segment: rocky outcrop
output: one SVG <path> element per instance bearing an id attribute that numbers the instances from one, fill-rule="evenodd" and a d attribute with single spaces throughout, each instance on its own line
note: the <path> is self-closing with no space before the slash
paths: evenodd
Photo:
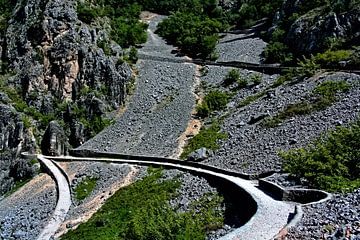
<path id="1" fill-rule="evenodd" d="M 21 125 L 23 116 L 28 115 L 31 121 L 32 126 L 44 153 L 53 155 L 64 154 L 69 136 L 73 137 L 70 145 L 78 146 L 93 135 L 91 128 L 90 120 L 102 118 L 106 113 L 117 108 L 124 103 L 126 93 L 125 84 L 130 79 L 132 72 L 128 64 L 117 61 L 122 55 L 122 48 L 110 40 L 110 30 L 106 26 L 106 20 L 102 20 L 101 24 L 96 21 L 90 26 L 81 22 L 78 18 L 76 10 L 77 0 L 27 0 L 25 1 L 17 1 L 6 30 L 6 34 L 0 33 L 0 46 L 1 64 L 7 63 L 8 71 L 14 74 L 6 83 L 9 88 L 17 90 L 20 99 L 25 103 L 26 107 L 21 113 L 17 113 L 15 109 L 6 109 L 6 112 L 15 116 L 0 115 L 2 139 L 0 143 L 3 151 L 15 149 L 19 152 L 31 147 L 21 143 L 17 134 L 24 137 L 30 130 Z M 15 105 L 14 99 L 8 97 L 6 91 L 0 88 L 0 102 Z M 55 122 L 47 123 L 55 119 L 62 120 L 66 129 L 60 130 Z M 97 45 L 101 41 L 107 42 L 110 51 L 105 51 Z M 41 149 L 33 140 L 32 148 Z M 41 141 L 47 127 L 46 138 Z M 0 167 L 7 168 L 2 162 L 1 160 Z M 15 154 L 9 154 L 14 158 Z M 0 111 L 4 109 L 2 105 Z"/>
<path id="2" fill-rule="evenodd" d="M 62 155 L 67 152 L 66 151 L 66 137 L 63 129 L 59 124 L 57 121 L 51 121 L 46 130 L 42 140 L 41 146 L 42 152 L 44 155 L 53 156 L 58 156 Z"/>
<path id="3" fill-rule="evenodd" d="M 351 7 L 349 10 L 342 11 L 338 11 L 333 4 L 331 7 L 325 6 L 314 8 L 309 7 L 307 1 L 291 0 L 286 0 L 280 12 L 279 18 L 275 19 L 275 24 L 280 21 L 289 22 L 290 19 L 297 15 L 300 16 L 291 25 L 285 38 L 285 42 L 292 50 L 300 55 L 305 54 L 309 54 L 322 51 L 328 48 L 329 42 L 333 39 L 343 40 L 352 43 L 358 42 L 360 39 L 360 7 L 359 5 Z"/>
<path id="4" fill-rule="evenodd" d="M 32 152 L 34 144 L 32 136 L 25 128 L 20 116 L 11 106 L 0 104 L 0 152 L 0 195 L 13 187 L 15 181 L 29 177 L 34 174 L 35 170 L 30 163 L 22 159 L 18 159 L 20 152 L 24 149 Z"/>

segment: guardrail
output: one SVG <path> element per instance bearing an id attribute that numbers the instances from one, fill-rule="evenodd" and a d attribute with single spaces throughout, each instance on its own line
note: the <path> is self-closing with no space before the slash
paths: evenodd
<path id="1" fill-rule="evenodd" d="M 70 155 L 80 157 L 87 157 L 110 158 L 115 158 L 127 160 L 136 160 L 148 162 L 164 162 L 181 165 L 186 166 L 199 168 L 219 173 L 224 174 L 229 176 L 238 177 L 247 180 L 253 180 L 266 177 L 271 175 L 275 173 L 274 171 L 258 174 L 246 174 L 234 171 L 222 169 L 214 166 L 206 165 L 201 163 L 190 161 L 185 161 L 176 159 L 157 156 L 134 155 L 109 152 L 98 152 L 90 150 L 79 150 L 75 149 L 70 151 Z"/>

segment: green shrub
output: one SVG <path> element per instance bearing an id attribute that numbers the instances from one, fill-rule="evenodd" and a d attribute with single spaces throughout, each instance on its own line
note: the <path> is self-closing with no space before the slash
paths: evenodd
<path id="1" fill-rule="evenodd" d="M 197 115 L 198 116 L 202 118 L 208 117 L 209 116 L 211 112 L 206 102 L 203 103 L 198 105 L 197 105 L 196 109 Z"/>
<path id="2" fill-rule="evenodd" d="M 100 10 L 96 8 L 91 6 L 90 4 L 84 3 L 79 3 L 77 7 L 77 12 L 79 20 L 80 20 L 88 24 L 89 24 L 99 16 L 98 11 Z"/>
<path id="3" fill-rule="evenodd" d="M 180 183 L 175 179 L 168 180 L 163 178 L 162 170 L 149 168 L 147 176 L 131 185 L 121 189 L 108 199 L 99 211 L 94 214 L 92 218 L 88 221 L 79 225 L 77 229 L 70 231 L 60 238 L 64 240 L 75 239 L 132 239 L 136 240 L 149 239 L 165 240 L 170 239 L 192 239 L 196 240 L 205 239 L 206 235 L 206 231 L 216 229 L 223 225 L 223 213 L 218 209 L 223 199 L 216 195 L 207 195 L 197 201 L 192 203 L 188 212 L 180 213 L 170 207 L 169 201 L 176 196 L 176 190 L 180 187 Z"/>
<path id="4" fill-rule="evenodd" d="M 240 79 L 240 73 L 238 69 L 233 69 L 229 71 L 225 77 L 223 81 L 223 85 L 228 86 L 236 82 Z"/>
<path id="5" fill-rule="evenodd" d="M 129 61 L 134 64 L 137 62 L 138 58 L 137 53 L 138 55 L 138 52 L 136 48 L 135 47 L 131 47 L 129 53 Z"/>
<path id="6" fill-rule="evenodd" d="M 358 160 L 360 159 L 360 142 L 357 140 L 360 139 L 360 120 L 348 127 L 340 127 L 315 141 L 315 143 L 306 148 L 297 149 L 286 152 L 282 152 L 280 155 L 284 160 L 284 170 L 297 177 L 307 179 L 311 187 L 319 188 L 329 191 L 349 191 L 360 187 L 360 165 Z"/>
<path id="7" fill-rule="evenodd" d="M 112 53 L 110 46 L 111 45 L 107 42 L 109 41 L 103 40 L 98 40 L 97 42 L 97 46 L 102 49 L 105 55 L 110 56 Z"/>
<path id="8" fill-rule="evenodd" d="M 293 59 L 293 57 L 288 47 L 284 43 L 280 42 L 270 42 L 266 47 L 264 51 L 264 55 L 266 62 L 271 62 L 271 63 L 275 62 L 280 63 L 287 63 L 292 61 Z"/>
<path id="9" fill-rule="evenodd" d="M 339 50 L 335 51 L 327 50 L 326 52 L 317 54 L 314 58 L 314 61 L 324 67 L 333 66 L 338 66 L 340 61 L 345 61 L 349 60 L 352 53 L 352 51 L 348 50 Z"/>
<path id="10" fill-rule="evenodd" d="M 209 58 L 214 51 L 219 38 L 218 33 L 224 29 L 224 25 L 219 21 L 200 14 L 195 14 L 191 12 L 176 12 L 162 22 L 158 26 L 157 33 L 173 44 L 179 46 L 182 51 L 194 57 Z"/>
<path id="11" fill-rule="evenodd" d="M 32 125 L 31 118 L 29 116 L 23 115 L 22 117 L 22 121 L 24 125 L 25 130 L 26 129 L 30 129 Z"/>
<path id="12" fill-rule="evenodd" d="M 250 77 L 250 81 L 255 85 L 257 85 L 261 84 L 262 80 L 262 78 L 261 74 L 254 73 L 256 74 L 252 74 Z"/>
<path id="13" fill-rule="evenodd" d="M 198 116 L 202 117 L 206 117 L 212 112 L 221 110 L 225 108 L 230 98 L 230 96 L 226 93 L 219 91 L 215 90 L 208 93 L 204 98 L 203 103 L 198 106 L 197 107 Z"/>
<path id="14" fill-rule="evenodd" d="M 246 77 L 242 76 L 237 79 L 238 88 L 246 88 L 248 85 L 248 81 Z"/>

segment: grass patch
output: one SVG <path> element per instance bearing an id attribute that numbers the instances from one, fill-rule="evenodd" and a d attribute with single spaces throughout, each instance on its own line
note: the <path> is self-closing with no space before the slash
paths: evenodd
<path id="1" fill-rule="evenodd" d="M 282 111 L 279 112 L 276 116 L 265 119 L 265 121 L 261 124 L 265 127 L 275 127 L 287 119 L 300 115 L 306 115 L 311 113 L 315 111 L 319 111 L 325 109 L 330 106 L 337 101 L 336 94 L 345 92 L 349 90 L 350 86 L 347 82 L 343 80 L 344 81 L 327 81 L 322 83 L 315 88 L 312 92 L 310 96 L 310 100 L 304 101 L 289 105 Z"/>
<path id="2" fill-rule="evenodd" d="M 306 179 L 311 187 L 318 188 L 333 192 L 348 192 L 360 187 L 360 165 L 359 161 L 360 157 L 360 119 L 349 127 L 339 127 L 316 140 L 315 143 L 305 148 L 301 148 L 280 153 L 280 155 L 284 160 L 284 170 L 288 172 L 293 176 Z"/>
<path id="3" fill-rule="evenodd" d="M 216 150 L 219 146 L 218 147 L 217 141 L 220 139 L 226 139 L 228 134 L 224 133 L 219 132 L 221 131 L 220 127 L 218 123 L 213 123 L 210 127 L 201 129 L 198 135 L 197 135 L 191 139 L 189 141 L 180 157 L 180 158 L 184 159 L 185 158 L 192 152 L 200 148 L 204 147 L 208 149 Z"/>
<path id="4" fill-rule="evenodd" d="M 251 95 L 247 97 L 238 104 L 237 107 L 238 108 L 244 107 L 254 102 L 265 95 L 267 91 L 262 91 L 262 92 L 252 95 Z"/>
<path id="5" fill-rule="evenodd" d="M 70 231 L 61 238 L 66 240 L 75 239 L 94 239 L 98 240 L 105 239 L 155 239 L 159 240 L 174 239 L 205 239 L 206 231 L 212 230 L 218 228 L 223 225 L 223 217 L 217 206 L 224 200 L 220 197 L 216 196 L 211 197 L 207 196 L 193 203 L 190 212 L 178 213 L 169 206 L 169 200 L 176 196 L 176 190 L 180 187 L 180 183 L 176 179 L 166 180 L 162 180 L 163 174 L 160 169 L 150 169 L 147 176 L 131 185 L 116 192 L 90 220 L 80 225 L 76 230 Z"/>
<path id="6" fill-rule="evenodd" d="M 95 178 L 87 177 L 83 180 L 76 186 L 75 191 L 75 198 L 79 201 L 83 200 L 87 197 L 89 196 L 96 186 L 97 180 L 99 179 Z"/>

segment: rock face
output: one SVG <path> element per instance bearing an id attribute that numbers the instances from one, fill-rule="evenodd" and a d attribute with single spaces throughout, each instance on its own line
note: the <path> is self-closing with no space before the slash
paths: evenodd
<path id="1" fill-rule="evenodd" d="M 330 10 L 323 7 L 313 9 L 300 17 L 292 24 L 285 39 L 285 43 L 296 52 L 300 54 L 298 55 L 312 53 L 322 51 L 327 44 L 329 44 L 329 40 L 334 38 L 348 40 L 354 43 L 360 41 L 360 7 L 358 6 L 346 11 L 336 13 L 336 11 Z M 286 0 L 281 10 L 280 19 L 287 21 L 288 18 L 301 11 L 304 7 L 305 9 L 306 1 L 292 0 Z"/>
<path id="2" fill-rule="evenodd" d="M 62 155 L 65 151 L 66 153 L 66 137 L 62 128 L 58 123 L 57 121 L 52 121 L 48 126 L 43 137 L 41 145 L 42 152 L 44 155 L 53 156 L 57 156 Z"/>
<path id="3" fill-rule="evenodd" d="M 45 154 L 56 155 L 65 153 L 68 142 L 73 146 L 78 146 L 93 135 L 91 121 L 100 119 L 108 112 L 122 105 L 126 96 L 125 84 L 130 79 L 132 72 L 129 66 L 125 63 L 117 63 L 122 54 L 122 50 L 120 46 L 110 40 L 108 24 L 104 19 L 102 23 L 95 23 L 89 26 L 79 21 L 76 10 L 77 0 L 27 0 L 17 2 L 7 26 L 5 33 L 0 31 L 0 48 L 1 64 L 7 63 L 7 70 L 13 74 L 7 79 L 6 86 L 17 93 L 25 108 L 11 107 L 5 105 L 16 105 L 16 101 L 4 89 L 0 87 L 0 125 L 1 133 L 0 145 L 2 152 L 7 152 L 7 158 L 16 159 L 16 154 L 31 149 L 39 149 L 39 142 Z M 111 52 L 106 55 L 102 49 L 98 47 L 99 40 L 108 43 Z M 61 129 L 56 122 L 49 122 L 56 119 L 63 121 L 66 129 Z M 8 164 L 4 164 L 5 157 L 1 156 L 0 169 L 8 169 Z M 24 116 L 29 118 L 28 124 L 23 124 Z M 0 181 L 9 175 L 1 173 Z M 41 141 L 46 128 L 45 140 Z M 36 136 L 38 141 L 33 140 Z"/>

